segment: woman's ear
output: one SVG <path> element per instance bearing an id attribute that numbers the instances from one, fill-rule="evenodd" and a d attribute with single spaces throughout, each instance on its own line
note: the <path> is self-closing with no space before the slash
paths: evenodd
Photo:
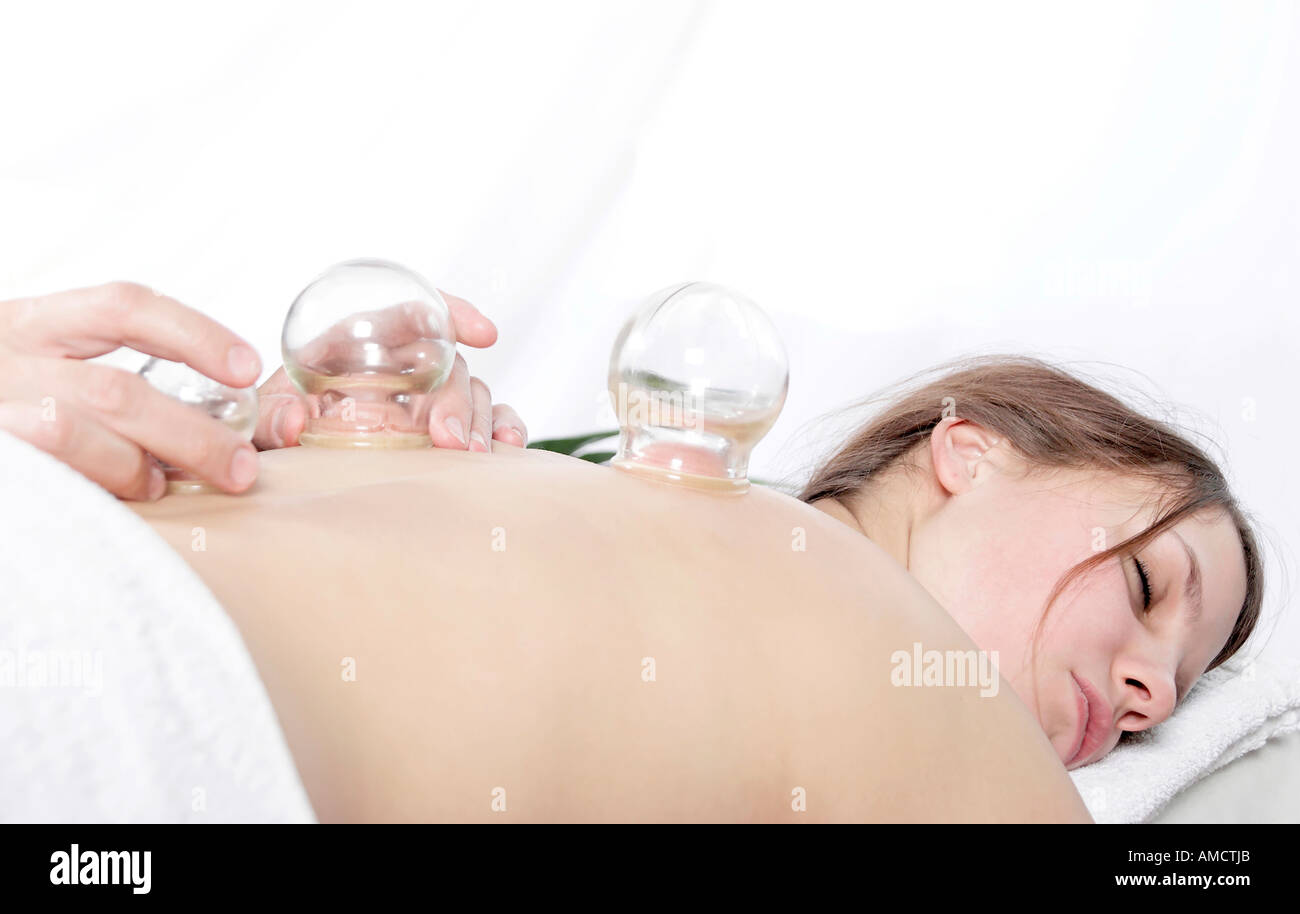
<path id="1" fill-rule="evenodd" d="M 974 422 L 950 415 L 941 420 L 932 431 L 930 442 L 931 463 L 938 483 L 951 495 L 958 495 L 970 490 L 988 477 L 988 473 L 997 469 L 996 463 L 985 460 L 986 453 L 1000 442 L 1000 437 Z"/>

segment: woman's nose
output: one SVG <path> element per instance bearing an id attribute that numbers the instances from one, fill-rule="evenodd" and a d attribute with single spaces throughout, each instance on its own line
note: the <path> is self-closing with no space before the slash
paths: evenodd
<path id="1" fill-rule="evenodd" d="M 1118 722 L 1119 729 L 1132 732 L 1148 729 L 1167 719 L 1173 712 L 1176 700 L 1176 688 L 1171 674 L 1149 665 L 1146 670 L 1129 669 L 1122 679 L 1122 699 L 1118 706 L 1122 712 Z"/>

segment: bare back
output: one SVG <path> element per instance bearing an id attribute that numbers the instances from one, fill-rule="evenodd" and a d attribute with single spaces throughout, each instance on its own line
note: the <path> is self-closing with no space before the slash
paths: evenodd
<path id="1" fill-rule="evenodd" d="M 1037 723 L 1004 682 L 995 698 L 968 687 L 901 688 L 890 684 L 891 656 L 900 649 L 970 650 L 975 646 L 925 590 L 874 543 L 814 508 L 764 488 L 733 497 L 683 490 L 568 457 L 498 445 L 492 455 L 453 451 L 340 451 L 297 448 L 264 453 L 257 487 L 243 496 L 179 495 L 134 507 L 196 570 L 235 620 L 264 679 L 313 804 L 322 820 L 624 821 L 1087 820 L 1087 812 Z"/>

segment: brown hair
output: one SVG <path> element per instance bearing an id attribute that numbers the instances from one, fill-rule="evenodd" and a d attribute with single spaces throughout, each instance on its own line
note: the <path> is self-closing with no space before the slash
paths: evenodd
<path id="1" fill-rule="evenodd" d="M 1148 529 L 1079 563 L 1058 581 L 1047 602 L 1040 627 L 1052 605 L 1073 579 L 1117 557 L 1130 555 L 1183 519 L 1211 509 L 1232 519 L 1242 542 L 1246 568 L 1246 596 L 1228 640 L 1207 668 L 1214 669 L 1238 651 L 1256 628 L 1263 600 L 1263 565 L 1256 538 L 1245 513 L 1230 492 L 1225 476 L 1207 454 L 1168 424 L 1143 415 L 1115 397 L 1040 359 L 1017 355 L 986 355 L 956 359 L 902 381 L 903 390 L 817 469 L 797 496 L 806 502 L 850 496 L 926 441 L 948 407 L 955 406 L 956 414 L 999 434 L 1034 469 L 1099 469 L 1127 477 L 1144 477 L 1165 493 L 1157 520 Z"/>

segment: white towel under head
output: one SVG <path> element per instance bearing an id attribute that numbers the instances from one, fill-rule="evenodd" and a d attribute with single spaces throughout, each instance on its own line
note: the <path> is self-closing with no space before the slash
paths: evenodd
<path id="1" fill-rule="evenodd" d="M 1234 658 L 1202 677 L 1169 719 L 1149 730 L 1133 734 L 1100 761 L 1071 772 L 1074 783 L 1096 821 L 1106 823 L 1131 823 L 1149 820 L 1185 788 L 1245 754 L 1264 745 L 1269 738 L 1300 730 L 1300 671 L 1261 660 Z"/>

